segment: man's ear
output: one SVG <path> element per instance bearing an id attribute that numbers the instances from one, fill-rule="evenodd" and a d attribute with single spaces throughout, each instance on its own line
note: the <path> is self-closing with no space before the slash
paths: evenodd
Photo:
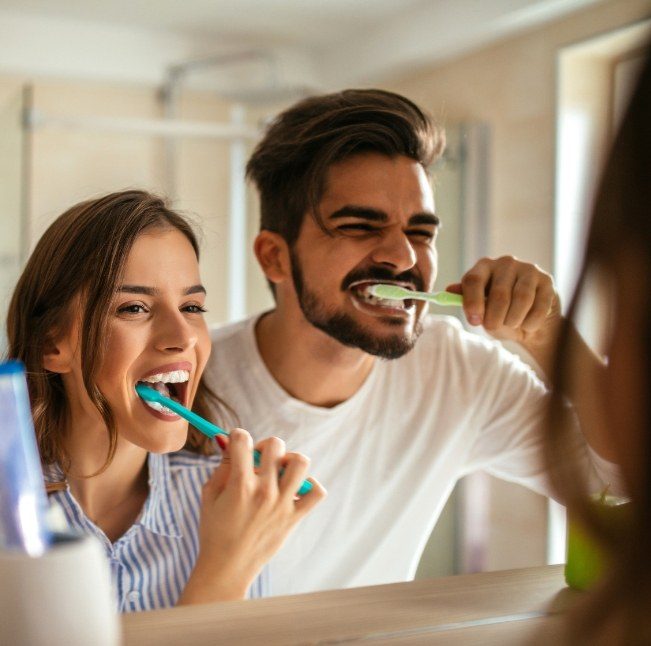
<path id="1" fill-rule="evenodd" d="M 259 263 L 267 279 L 271 282 L 275 284 L 281 283 L 291 277 L 291 264 L 288 244 L 282 236 L 274 232 L 266 230 L 262 230 L 257 236 L 254 242 L 254 252 Z"/>
<path id="2" fill-rule="evenodd" d="M 48 371 L 61 374 L 69 373 L 72 369 L 74 353 L 70 342 L 69 335 L 64 335 L 59 340 L 55 341 L 50 338 L 45 344 L 43 356 L 43 367 Z"/>

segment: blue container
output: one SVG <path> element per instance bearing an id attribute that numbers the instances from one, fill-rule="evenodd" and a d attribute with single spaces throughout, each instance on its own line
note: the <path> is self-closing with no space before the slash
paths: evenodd
<path id="1" fill-rule="evenodd" d="M 15 361 L 0 364 L 0 549 L 22 551 L 34 556 L 42 555 L 51 541 L 46 522 L 47 501 L 34 430 L 23 363 Z"/>

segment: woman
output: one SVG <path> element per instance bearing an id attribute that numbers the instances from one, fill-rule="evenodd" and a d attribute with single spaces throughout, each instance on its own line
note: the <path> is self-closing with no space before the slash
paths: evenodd
<path id="1" fill-rule="evenodd" d="M 569 512 L 588 528 L 607 553 L 610 565 L 606 578 L 571 615 L 566 636 L 568 643 L 622 645 L 651 643 L 651 432 L 650 388 L 651 384 L 651 300 L 648 285 L 651 266 L 651 60 L 648 58 L 606 165 L 597 196 L 580 278 L 559 343 L 554 396 L 550 412 L 549 445 L 550 466 L 559 494 L 567 501 Z M 618 457 L 623 479 L 630 498 L 630 514 L 625 527 L 614 526 L 590 503 L 585 483 L 580 482 L 567 449 L 569 426 L 562 396 L 586 383 L 593 389 L 593 423 L 602 424 Z M 585 294 L 596 291 L 608 305 L 609 315 L 602 321 L 605 356 L 609 358 L 601 370 L 593 374 L 578 370 L 571 353 L 572 321 L 581 307 Z"/>
<path id="2" fill-rule="evenodd" d="M 324 489 L 314 480 L 312 491 L 298 500 L 294 495 L 307 471 L 308 460 L 303 456 L 286 452 L 280 439 L 270 438 L 257 445 L 262 455 L 258 473 L 253 471 L 252 440 L 246 431 L 235 429 L 224 448 L 228 457 L 221 466 L 212 443 L 172 412 L 153 408 L 136 396 L 135 385 L 142 380 L 204 415 L 210 393 L 200 380 L 211 348 L 204 312 L 205 291 L 199 276 L 197 241 L 188 223 L 156 197 L 142 191 L 126 191 L 78 204 L 61 215 L 41 237 L 19 280 L 10 305 L 7 324 L 10 357 L 25 362 L 36 433 L 51 501 L 61 507 L 72 527 L 97 536 L 107 551 L 121 611 L 143 610 L 192 603 L 244 598 L 264 593 L 264 580 L 256 577 L 295 524 L 324 497 Z"/>

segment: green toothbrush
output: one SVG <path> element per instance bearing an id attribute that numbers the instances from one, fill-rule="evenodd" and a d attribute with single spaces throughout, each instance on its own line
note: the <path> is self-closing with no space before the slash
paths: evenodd
<path id="1" fill-rule="evenodd" d="M 433 293 L 414 291 L 396 285 L 386 284 L 374 284 L 367 290 L 370 295 L 383 299 L 392 300 L 405 300 L 410 299 L 427 301 L 443 306 L 460 306 L 464 303 L 462 295 L 444 291 Z"/>
<path id="2" fill-rule="evenodd" d="M 165 396 L 156 390 L 147 386 L 142 383 L 137 383 L 135 389 L 138 395 L 145 401 L 150 402 L 157 403 L 173 411 L 186 420 L 193 426 L 209 438 L 213 438 L 217 435 L 222 435 L 228 437 L 229 433 L 217 426 L 209 422 L 199 415 L 188 409 L 179 403 Z M 312 483 L 306 480 L 304 480 L 296 495 L 303 495 L 312 490 Z M 254 449 L 254 465 L 259 468 L 260 462 L 260 452 Z"/>

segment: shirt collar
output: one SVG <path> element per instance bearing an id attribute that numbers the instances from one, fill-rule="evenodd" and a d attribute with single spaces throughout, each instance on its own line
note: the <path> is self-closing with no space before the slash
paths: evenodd
<path id="1" fill-rule="evenodd" d="M 140 517 L 136 522 L 153 532 L 163 536 L 181 538 L 179 511 L 173 491 L 168 455 L 162 454 L 148 453 L 149 486 L 150 490 Z M 44 483 L 64 483 L 66 492 L 70 495 L 63 471 L 57 463 L 42 466 Z"/>
<path id="2" fill-rule="evenodd" d="M 60 483 L 66 483 L 66 479 L 60 466 L 56 463 L 52 463 L 47 465 L 42 465 L 42 470 L 44 482 L 47 484 Z"/>
<path id="3" fill-rule="evenodd" d="M 181 537 L 179 512 L 173 492 L 172 481 L 168 456 L 164 454 L 149 453 L 148 459 L 149 479 L 149 486 L 150 490 L 139 523 L 153 532 L 168 537 Z"/>

